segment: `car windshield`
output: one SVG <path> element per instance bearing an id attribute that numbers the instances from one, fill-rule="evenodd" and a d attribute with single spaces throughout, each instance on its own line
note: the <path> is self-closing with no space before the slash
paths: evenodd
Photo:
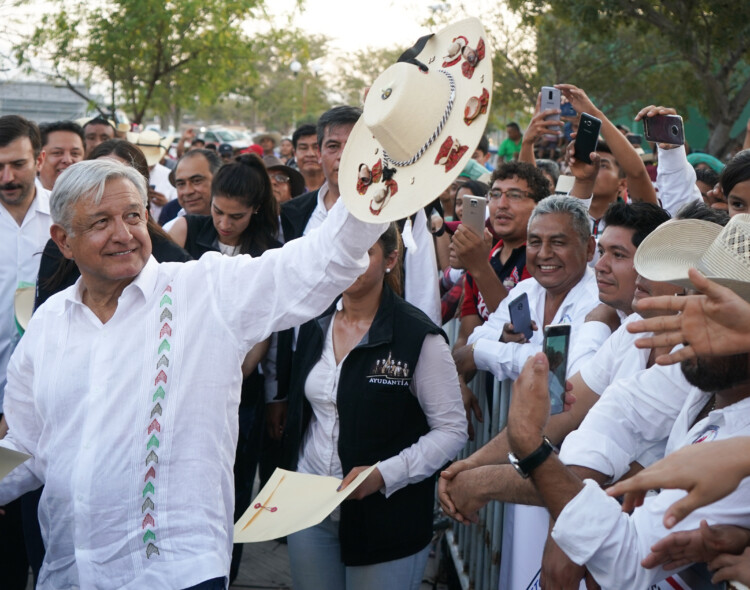
<path id="1" fill-rule="evenodd" d="M 237 139 L 237 136 L 232 132 L 228 130 L 220 130 L 222 131 L 217 131 L 216 133 L 222 141 L 226 141 L 227 142 L 232 141 Z"/>

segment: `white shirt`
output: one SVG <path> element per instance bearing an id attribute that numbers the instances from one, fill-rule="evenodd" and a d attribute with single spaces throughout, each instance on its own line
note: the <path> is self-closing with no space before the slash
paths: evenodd
<path id="1" fill-rule="evenodd" d="M 397 455 L 381 461 L 378 468 L 384 480 L 386 497 L 409 484 L 416 483 L 432 475 L 446 463 L 454 458 L 467 440 L 467 425 L 456 370 L 449 347 L 440 335 L 430 334 L 425 337 L 410 386 L 411 391 L 417 397 L 431 430 Z M 339 422 L 336 402 L 340 372 L 346 357 L 337 366 L 333 345 L 333 318 L 328 327 L 321 357 L 309 373 L 305 383 L 305 394 L 313 409 L 313 415 L 306 431 L 297 469 L 301 472 L 344 478 L 344 474 L 338 454 Z M 339 300 L 338 309 L 343 308 Z"/>
<path id="2" fill-rule="evenodd" d="M 560 459 L 566 464 L 588 467 L 604 474 L 617 481 L 628 471 L 631 462 L 637 461 L 657 443 L 664 442 L 685 402 L 686 397 L 698 390 L 685 380 L 679 364 L 667 366 L 655 365 L 628 378 L 618 379 L 609 385 L 596 403 L 589 411 L 578 429 L 568 434 L 561 448 Z"/>
<path id="3" fill-rule="evenodd" d="M 150 179 L 149 184 L 154 186 L 154 190 L 165 195 L 169 202 L 177 198 L 177 193 L 176 189 L 169 181 L 169 177 L 171 170 L 165 166 L 158 163 L 150 170 Z M 158 220 L 162 207 L 150 202 L 149 209 L 150 216 Z"/>
<path id="4" fill-rule="evenodd" d="M 356 221 L 341 205 L 333 208 L 324 229 L 257 258 L 208 253 L 196 262 L 159 264 L 152 258 L 119 298 L 116 313 L 105 325 L 81 301 L 81 282 L 53 297 L 37 311 L 9 366 L 6 405 L 9 434 L 0 444 L 34 455 L 0 483 L 0 505 L 45 482 L 39 509 L 40 524 L 47 549 L 38 588 L 140 588 L 181 589 L 228 573 L 232 544 L 234 499 L 233 468 L 238 432 L 237 416 L 242 378 L 241 363 L 249 349 L 272 332 L 302 323 L 317 315 L 367 267 L 367 250 L 385 228 Z"/>
<path id="5" fill-rule="evenodd" d="M 477 369 L 489 371 L 499 380 L 517 378 L 528 358 L 542 350 L 546 291 L 535 279 L 529 278 L 517 284 L 489 317 L 486 323 L 476 327 L 468 339 L 468 344 L 476 344 L 474 348 L 474 359 Z M 570 350 L 576 338 L 577 326 L 583 324 L 586 316 L 599 302 L 598 289 L 594 272 L 587 266 L 583 277 L 568 293 L 553 319 L 552 324 L 572 324 Z M 533 332 L 531 340 L 524 344 L 499 342 L 504 325 L 510 321 L 509 303 L 525 292 L 528 296 L 531 319 L 536 322 L 539 329 Z M 577 372 L 582 358 L 574 359 L 569 356 L 567 373 L 571 375 Z"/>
<path id="6" fill-rule="evenodd" d="M 623 588 L 644 589 L 671 575 L 661 568 L 645 569 L 640 566 L 641 560 L 649 553 L 652 545 L 672 532 L 696 529 L 704 518 L 711 524 L 731 524 L 746 528 L 750 527 L 750 479 L 745 478 L 732 494 L 717 502 L 696 510 L 669 531 L 663 526 L 663 517 L 668 507 L 686 495 L 682 490 L 662 490 L 658 495 L 646 498 L 642 507 L 636 508 L 632 516 L 623 513 L 618 502 L 609 496 L 592 480 L 586 480 L 584 489 L 569 502 L 558 517 L 552 535 L 559 546 L 576 563 L 585 564 L 602 588 Z M 708 401 L 711 395 L 694 388 L 686 398 L 669 436 L 667 454 L 685 446 L 709 440 L 717 440 L 750 435 L 750 397 L 722 409 L 711 411 L 708 416 L 691 427 L 691 423 Z"/>
<path id="7" fill-rule="evenodd" d="M 602 394 L 608 386 L 619 379 L 627 378 L 637 372 L 647 369 L 651 349 L 644 349 L 636 348 L 635 343 L 637 339 L 651 335 L 651 333 L 631 334 L 627 329 L 628 324 L 643 319 L 638 313 L 631 313 L 623 322 L 620 327 L 603 342 L 597 342 L 597 337 L 593 335 L 593 329 L 598 325 L 602 334 L 610 328 L 599 322 L 587 322 L 585 326 L 592 324 L 588 335 L 578 335 L 597 345 L 597 350 L 593 357 L 584 362 L 580 370 L 580 375 L 585 384 L 598 395 Z M 636 459 L 641 466 L 647 467 L 664 456 L 666 438 L 655 442 L 649 447 Z"/>
<path id="8" fill-rule="evenodd" d="M 20 286 L 35 285 L 38 274 L 42 251 L 50 236 L 49 229 L 52 223 L 49 205 L 49 191 L 41 187 L 41 183 L 36 183 L 36 194 L 20 226 L 4 206 L 0 205 L 0 414 L 3 412 L 3 392 L 5 388 L 7 364 L 20 338 L 15 321 L 14 306 L 15 291 Z"/>
<path id="9" fill-rule="evenodd" d="M 696 185 L 696 175 L 695 170 L 687 159 L 684 145 L 673 149 L 665 150 L 658 148 L 658 159 L 656 185 L 661 206 L 674 217 L 681 207 L 688 203 L 695 201 L 702 201 L 702 196 L 699 189 Z"/>

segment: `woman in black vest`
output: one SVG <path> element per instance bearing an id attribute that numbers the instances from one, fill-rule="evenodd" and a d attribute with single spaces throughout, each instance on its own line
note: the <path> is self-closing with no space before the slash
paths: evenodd
<path id="1" fill-rule="evenodd" d="M 321 524 L 288 536 L 294 590 L 351 590 L 420 588 L 432 533 L 435 472 L 452 459 L 466 441 L 466 424 L 456 372 L 444 334 L 419 310 L 396 295 L 400 283 L 398 230 L 393 223 L 369 251 L 370 267 L 324 315 L 301 326 L 291 376 L 288 416 L 284 434 L 285 466 L 301 472 L 345 478 L 342 488 L 364 469 L 380 460 L 380 464 L 344 504 Z"/>
<path id="2" fill-rule="evenodd" d="M 268 249 L 282 246 L 276 238 L 278 230 L 275 201 L 269 176 L 262 161 L 254 155 L 244 155 L 221 167 L 213 177 L 211 189 L 211 216 L 189 215 L 178 219 L 168 233 L 196 259 L 208 252 L 218 252 L 231 256 L 246 254 L 257 257 Z M 266 356 L 271 338 L 255 346 L 248 354 L 243 364 L 243 378 L 239 416 L 239 435 L 234 468 L 235 492 L 235 521 L 244 513 L 250 503 L 253 483 L 259 456 L 264 417 L 266 378 L 258 369 L 258 363 Z M 230 572 L 230 585 L 238 575 L 243 544 L 234 544 Z"/>

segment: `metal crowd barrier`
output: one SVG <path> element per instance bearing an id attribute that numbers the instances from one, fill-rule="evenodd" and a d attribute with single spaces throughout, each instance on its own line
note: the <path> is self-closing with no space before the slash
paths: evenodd
<path id="1" fill-rule="evenodd" d="M 491 502 L 479 511 L 479 522 L 467 526 L 454 522 L 446 533 L 445 539 L 463 590 L 498 590 L 503 524 L 504 504 L 499 502 Z M 479 372 L 469 386 L 480 401 L 484 419 L 483 423 L 478 422 L 474 418 L 475 440 L 469 442 L 459 454 L 458 459 L 467 457 L 491 440 L 505 425 L 507 421 L 512 381 L 497 382 L 490 373 Z M 444 326 L 452 347 L 458 333 L 458 321 L 454 320 Z M 486 379 L 494 380 L 491 397 L 487 395 Z"/>

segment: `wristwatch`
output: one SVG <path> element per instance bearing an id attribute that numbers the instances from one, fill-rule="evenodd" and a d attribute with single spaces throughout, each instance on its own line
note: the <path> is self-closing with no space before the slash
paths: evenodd
<path id="1" fill-rule="evenodd" d="M 556 448 L 547 437 L 543 436 L 543 442 L 538 448 L 526 457 L 519 460 L 513 452 L 508 452 L 508 458 L 510 463 L 523 478 L 529 478 L 533 470 L 541 465 Z"/>

